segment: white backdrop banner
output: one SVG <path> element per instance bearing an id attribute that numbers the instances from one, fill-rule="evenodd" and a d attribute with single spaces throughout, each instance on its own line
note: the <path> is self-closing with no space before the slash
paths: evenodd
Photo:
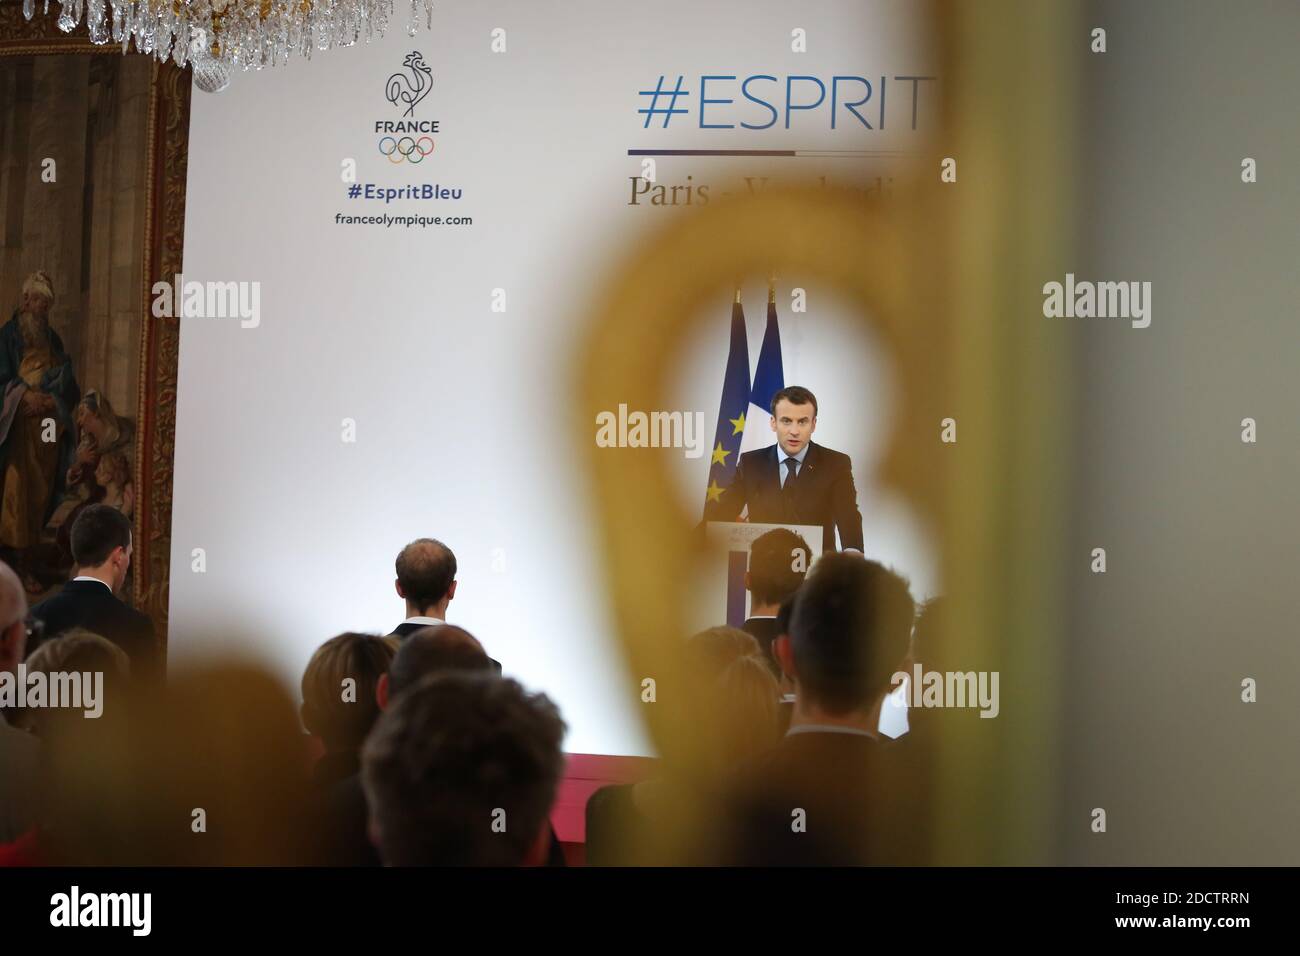
<path id="1" fill-rule="evenodd" d="M 227 92 L 193 96 L 183 278 L 166 300 L 182 316 L 174 495 L 170 641 L 172 661 L 235 650 L 262 656 L 295 687 L 314 647 L 343 630 L 388 633 L 405 615 L 393 585 L 395 555 L 412 538 L 436 536 L 458 555 L 460 583 L 447 618 L 473 632 L 514 677 L 553 696 L 569 724 L 568 751 L 615 754 L 650 753 L 638 719 L 637 683 L 625 675 L 598 582 L 600 557 L 583 497 L 582 436 L 566 432 L 574 342 L 594 281 L 674 212 L 793 173 L 857 195 L 889 192 L 894 170 L 936 120 L 940 85 L 907 3 L 661 2 L 650 7 L 585 0 L 568 4 L 442 4 L 430 32 L 391 31 L 383 40 L 236 77 Z M 777 277 L 785 382 L 811 387 L 822 406 L 816 440 L 853 455 L 869 554 L 901 570 L 921 597 L 936 588 L 931 550 L 903 507 L 870 481 L 894 399 L 890 366 L 832 296 L 809 288 L 807 312 L 791 311 L 792 278 Z M 683 342 L 675 408 L 706 414 L 704 435 L 713 436 L 729 339 L 730 297 L 723 297 L 694 341 Z M 684 509 L 702 507 L 710 455 L 675 464 Z M 752 370 L 762 340 L 767 294 L 760 277 L 744 290 Z"/>

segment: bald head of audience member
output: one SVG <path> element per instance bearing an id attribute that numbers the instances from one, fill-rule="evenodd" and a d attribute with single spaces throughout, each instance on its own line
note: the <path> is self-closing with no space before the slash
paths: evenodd
<path id="1" fill-rule="evenodd" d="M 18 664 L 22 662 L 26 653 L 28 604 L 22 583 L 17 574 L 6 564 L 0 561 L 0 672 L 16 673 Z"/>
<path id="2" fill-rule="evenodd" d="M 449 603 L 455 596 L 457 565 L 455 555 L 446 545 L 432 538 L 423 538 L 410 542 L 399 554 L 395 563 L 396 577 L 395 586 L 397 594 L 406 602 L 406 617 L 429 617 L 443 620 Z"/>
<path id="3" fill-rule="evenodd" d="M 453 625 L 435 625 L 415 631 L 401 645 L 386 674 L 378 680 L 377 697 L 381 710 L 387 710 L 395 698 L 430 675 L 449 672 L 494 671 L 491 661 L 480 642 L 464 629 Z"/>

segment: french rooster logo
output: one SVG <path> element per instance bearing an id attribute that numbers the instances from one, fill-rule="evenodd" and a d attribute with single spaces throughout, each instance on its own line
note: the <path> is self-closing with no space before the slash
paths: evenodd
<path id="1" fill-rule="evenodd" d="M 426 65 L 420 52 L 410 52 L 403 61 L 403 66 L 412 71 L 409 76 L 399 71 L 389 77 L 386 86 L 386 99 L 395 106 L 407 105 L 403 116 L 410 116 L 416 104 L 426 96 L 431 88 L 432 78 L 431 68 Z"/>

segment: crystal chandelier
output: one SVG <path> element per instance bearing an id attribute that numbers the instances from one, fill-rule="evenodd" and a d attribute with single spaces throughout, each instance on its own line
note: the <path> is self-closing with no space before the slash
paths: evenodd
<path id="1" fill-rule="evenodd" d="M 125 54 L 133 36 L 137 51 L 164 61 L 170 58 L 180 67 L 193 60 L 196 83 L 206 90 L 223 89 L 233 66 L 247 70 L 273 66 L 296 54 L 310 59 L 312 50 L 327 50 L 382 36 L 390 23 L 395 0 L 57 0 L 61 8 L 57 26 L 66 33 L 76 28 L 84 17 L 93 44 L 119 44 Z M 432 0 L 410 0 L 410 13 L 405 29 L 414 37 L 420 19 L 432 28 Z M 34 17 L 36 0 L 22 0 L 26 19 Z M 44 13 L 48 13 L 50 0 L 44 0 Z"/>

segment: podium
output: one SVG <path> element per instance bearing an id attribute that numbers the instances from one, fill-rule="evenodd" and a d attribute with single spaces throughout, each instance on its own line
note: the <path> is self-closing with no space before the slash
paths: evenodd
<path id="1" fill-rule="evenodd" d="M 726 557 L 707 573 L 704 584 L 707 606 L 713 615 L 711 623 L 715 625 L 722 621 L 733 627 L 740 627 L 748 617 L 750 604 L 744 584 L 750 548 L 754 540 L 772 530 L 785 529 L 800 535 L 807 544 L 810 552 L 809 568 L 822 550 L 823 528 L 819 525 L 806 525 L 711 521 L 706 523 L 707 541 L 712 548 L 724 552 Z"/>

